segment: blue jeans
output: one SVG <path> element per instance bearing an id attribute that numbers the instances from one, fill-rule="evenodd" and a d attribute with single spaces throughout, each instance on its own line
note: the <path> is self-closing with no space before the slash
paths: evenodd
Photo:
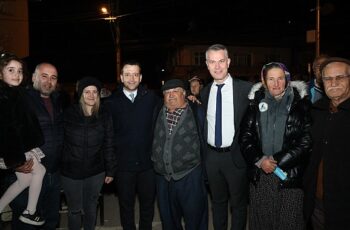
<path id="1" fill-rule="evenodd" d="M 62 184 L 64 192 L 66 197 L 68 208 L 68 228 L 71 230 L 80 230 L 83 222 L 83 226 L 84 230 L 94 230 L 96 222 L 96 213 L 98 202 L 99 195 L 104 182 L 105 174 L 104 172 L 84 179 L 79 179 L 77 180 L 62 176 Z"/>
<path id="2" fill-rule="evenodd" d="M 55 230 L 59 222 L 60 196 L 61 185 L 60 180 L 60 175 L 59 171 L 54 173 L 46 173 L 43 180 L 42 190 L 41 191 L 37 207 L 37 210 L 42 214 L 45 219 L 45 223 L 43 226 L 37 227 L 30 225 L 24 223 L 18 220 L 19 217 L 26 208 L 28 200 L 28 189 L 26 189 L 15 198 L 10 204 L 10 206 L 13 212 L 12 221 L 12 226 L 11 226 L 13 230 L 25 230 L 36 229 Z M 10 184 L 14 182 L 17 179 L 15 173 L 8 175 L 7 179 L 7 183 Z"/>
<path id="3" fill-rule="evenodd" d="M 199 166 L 183 178 L 177 181 L 172 180 L 168 181 L 162 175 L 157 175 L 157 189 L 158 201 L 163 230 L 181 230 L 183 229 L 181 221 L 183 217 L 185 224 L 185 230 L 208 230 L 208 202 L 207 193 L 204 182 L 201 165 Z"/>

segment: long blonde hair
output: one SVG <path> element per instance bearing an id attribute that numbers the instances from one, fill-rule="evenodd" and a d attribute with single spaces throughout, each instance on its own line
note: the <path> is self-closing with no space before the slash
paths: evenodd
<path id="1" fill-rule="evenodd" d="M 86 105 L 84 101 L 83 93 L 82 93 L 79 100 L 79 103 L 85 117 L 86 116 L 95 116 L 97 117 L 99 112 L 100 106 L 100 94 L 98 93 L 96 102 L 94 106 L 92 108 L 91 113 L 90 115 Z"/>

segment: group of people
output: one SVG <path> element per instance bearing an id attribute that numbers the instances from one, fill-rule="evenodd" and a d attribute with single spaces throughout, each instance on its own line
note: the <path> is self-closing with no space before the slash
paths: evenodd
<path id="1" fill-rule="evenodd" d="M 0 200 L 0 212 L 9 203 L 13 211 L 12 229 L 55 229 L 59 219 L 60 192 L 62 188 L 68 202 L 68 229 L 94 229 L 96 222 L 96 210 L 99 194 L 104 183 L 114 183 L 119 201 L 122 229 L 135 230 L 135 201 L 137 196 L 140 204 L 138 229 L 152 229 L 155 199 L 157 199 L 163 230 L 175 229 L 202 230 L 208 229 L 208 192 L 210 195 L 214 230 L 226 230 L 230 221 L 232 230 L 245 229 L 248 221 L 249 229 L 274 230 L 299 229 L 346 229 L 350 227 L 347 217 L 347 208 L 350 203 L 349 186 L 346 179 L 346 168 L 350 161 L 350 149 L 346 142 L 350 129 L 350 61 L 342 58 L 323 56 L 317 57 L 314 63 L 315 79 L 308 84 L 301 81 L 293 81 L 287 68 L 283 63 L 273 62 L 263 65 L 261 72 L 261 82 L 255 84 L 235 78 L 228 73 L 231 62 L 227 48 L 219 43 L 206 49 L 206 64 L 213 81 L 204 87 L 202 81 L 197 77 L 190 79 L 191 97 L 184 81 L 174 78 L 165 82 L 161 89 L 163 98 L 159 97 L 155 92 L 142 86 L 141 65 L 135 61 L 124 62 L 121 73 L 121 83 L 111 96 L 101 101 L 101 82 L 95 77 L 85 77 L 80 79 L 76 88 L 78 101 L 63 111 L 56 88 L 58 77 L 57 69 L 51 63 L 42 63 L 37 66 L 32 76 L 33 86 L 25 88 L 20 85 L 24 78 L 24 63 L 13 55 L 1 55 L 0 60 L 0 79 L 1 135 L 0 168 L 10 170 L 5 180 L 9 186 Z"/>
<path id="2" fill-rule="evenodd" d="M 59 215 L 61 191 L 63 188 L 69 207 L 68 221 L 70 229 L 80 229 L 82 225 L 86 229 L 94 229 L 96 212 L 97 200 L 103 183 L 110 183 L 114 178 L 116 163 L 113 142 L 113 130 L 111 117 L 100 101 L 101 84 L 96 78 L 88 77 L 81 79 L 78 89 L 79 101 L 64 111 L 61 102 L 61 98 L 56 89 L 58 77 L 57 68 L 49 63 L 41 63 L 37 65 L 32 76 L 33 85 L 26 88 L 22 86 L 25 76 L 25 67 L 23 62 L 13 54 L 3 53 L 0 58 L 0 97 L 1 115 L 0 142 L 1 148 L 0 165 L 2 169 L 8 169 L 8 175 L 2 178 L 2 187 L 5 183 L 10 185 L 0 199 L 1 212 L 9 203 L 12 210 L 12 229 L 55 229 L 59 222 Z"/>

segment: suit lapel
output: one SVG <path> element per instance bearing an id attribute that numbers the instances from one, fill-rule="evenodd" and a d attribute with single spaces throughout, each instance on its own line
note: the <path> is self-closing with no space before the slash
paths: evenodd
<path id="1" fill-rule="evenodd" d="M 210 91 L 211 87 L 213 83 L 214 82 L 210 82 L 205 88 L 203 88 L 201 97 L 202 101 L 202 104 L 204 108 L 205 114 L 204 130 L 204 134 L 203 135 L 206 143 L 207 141 L 208 125 L 206 117 L 207 115 L 208 104 Z"/>
<path id="2" fill-rule="evenodd" d="M 209 97 L 211 87 L 213 83 L 213 82 L 209 83 L 203 90 L 203 92 L 201 96 L 203 105 L 205 106 L 205 109 L 207 109 Z"/>

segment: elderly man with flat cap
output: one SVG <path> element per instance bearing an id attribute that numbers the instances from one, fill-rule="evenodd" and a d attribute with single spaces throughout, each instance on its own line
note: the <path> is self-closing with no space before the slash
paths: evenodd
<path id="1" fill-rule="evenodd" d="M 201 151 L 203 147 L 202 132 L 203 122 L 200 121 L 198 113 L 204 110 L 197 110 L 197 105 L 186 100 L 186 92 L 184 82 L 178 79 L 173 79 L 168 81 L 162 86 L 162 90 L 164 98 L 164 104 L 161 108 L 155 123 L 154 136 L 152 151 L 152 159 L 154 163 L 154 168 L 157 174 L 157 191 L 158 201 L 163 229 L 169 230 L 174 229 L 183 229 L 181 222 L 183 218 L 187 230 L 203 230 L 208 228 L 208 219 L 207 194 L 203 177 L 203 173 L 201 161 Z"/>
<path id="2" fill-rule="evenodd" d="M 329 230 L 350 229 L 349 213 L 350 207 L 350 181 L 349 177 L 350 159 L 350 146 L 349 142 L 350 132 L 350 60 L 336 57 L 331 57 L 324 61 L 320 68 L 325 91 L 328 98 L 322 98 L 313 105 L 312 112 L 313 124 L 312 129 L 313 145 L 313 149 L 308 168 L 305 174 L 304 182 L 305 186 L 305 216 L 307 221 L 310 221 L 314 230 L 325 229 Z"/>

